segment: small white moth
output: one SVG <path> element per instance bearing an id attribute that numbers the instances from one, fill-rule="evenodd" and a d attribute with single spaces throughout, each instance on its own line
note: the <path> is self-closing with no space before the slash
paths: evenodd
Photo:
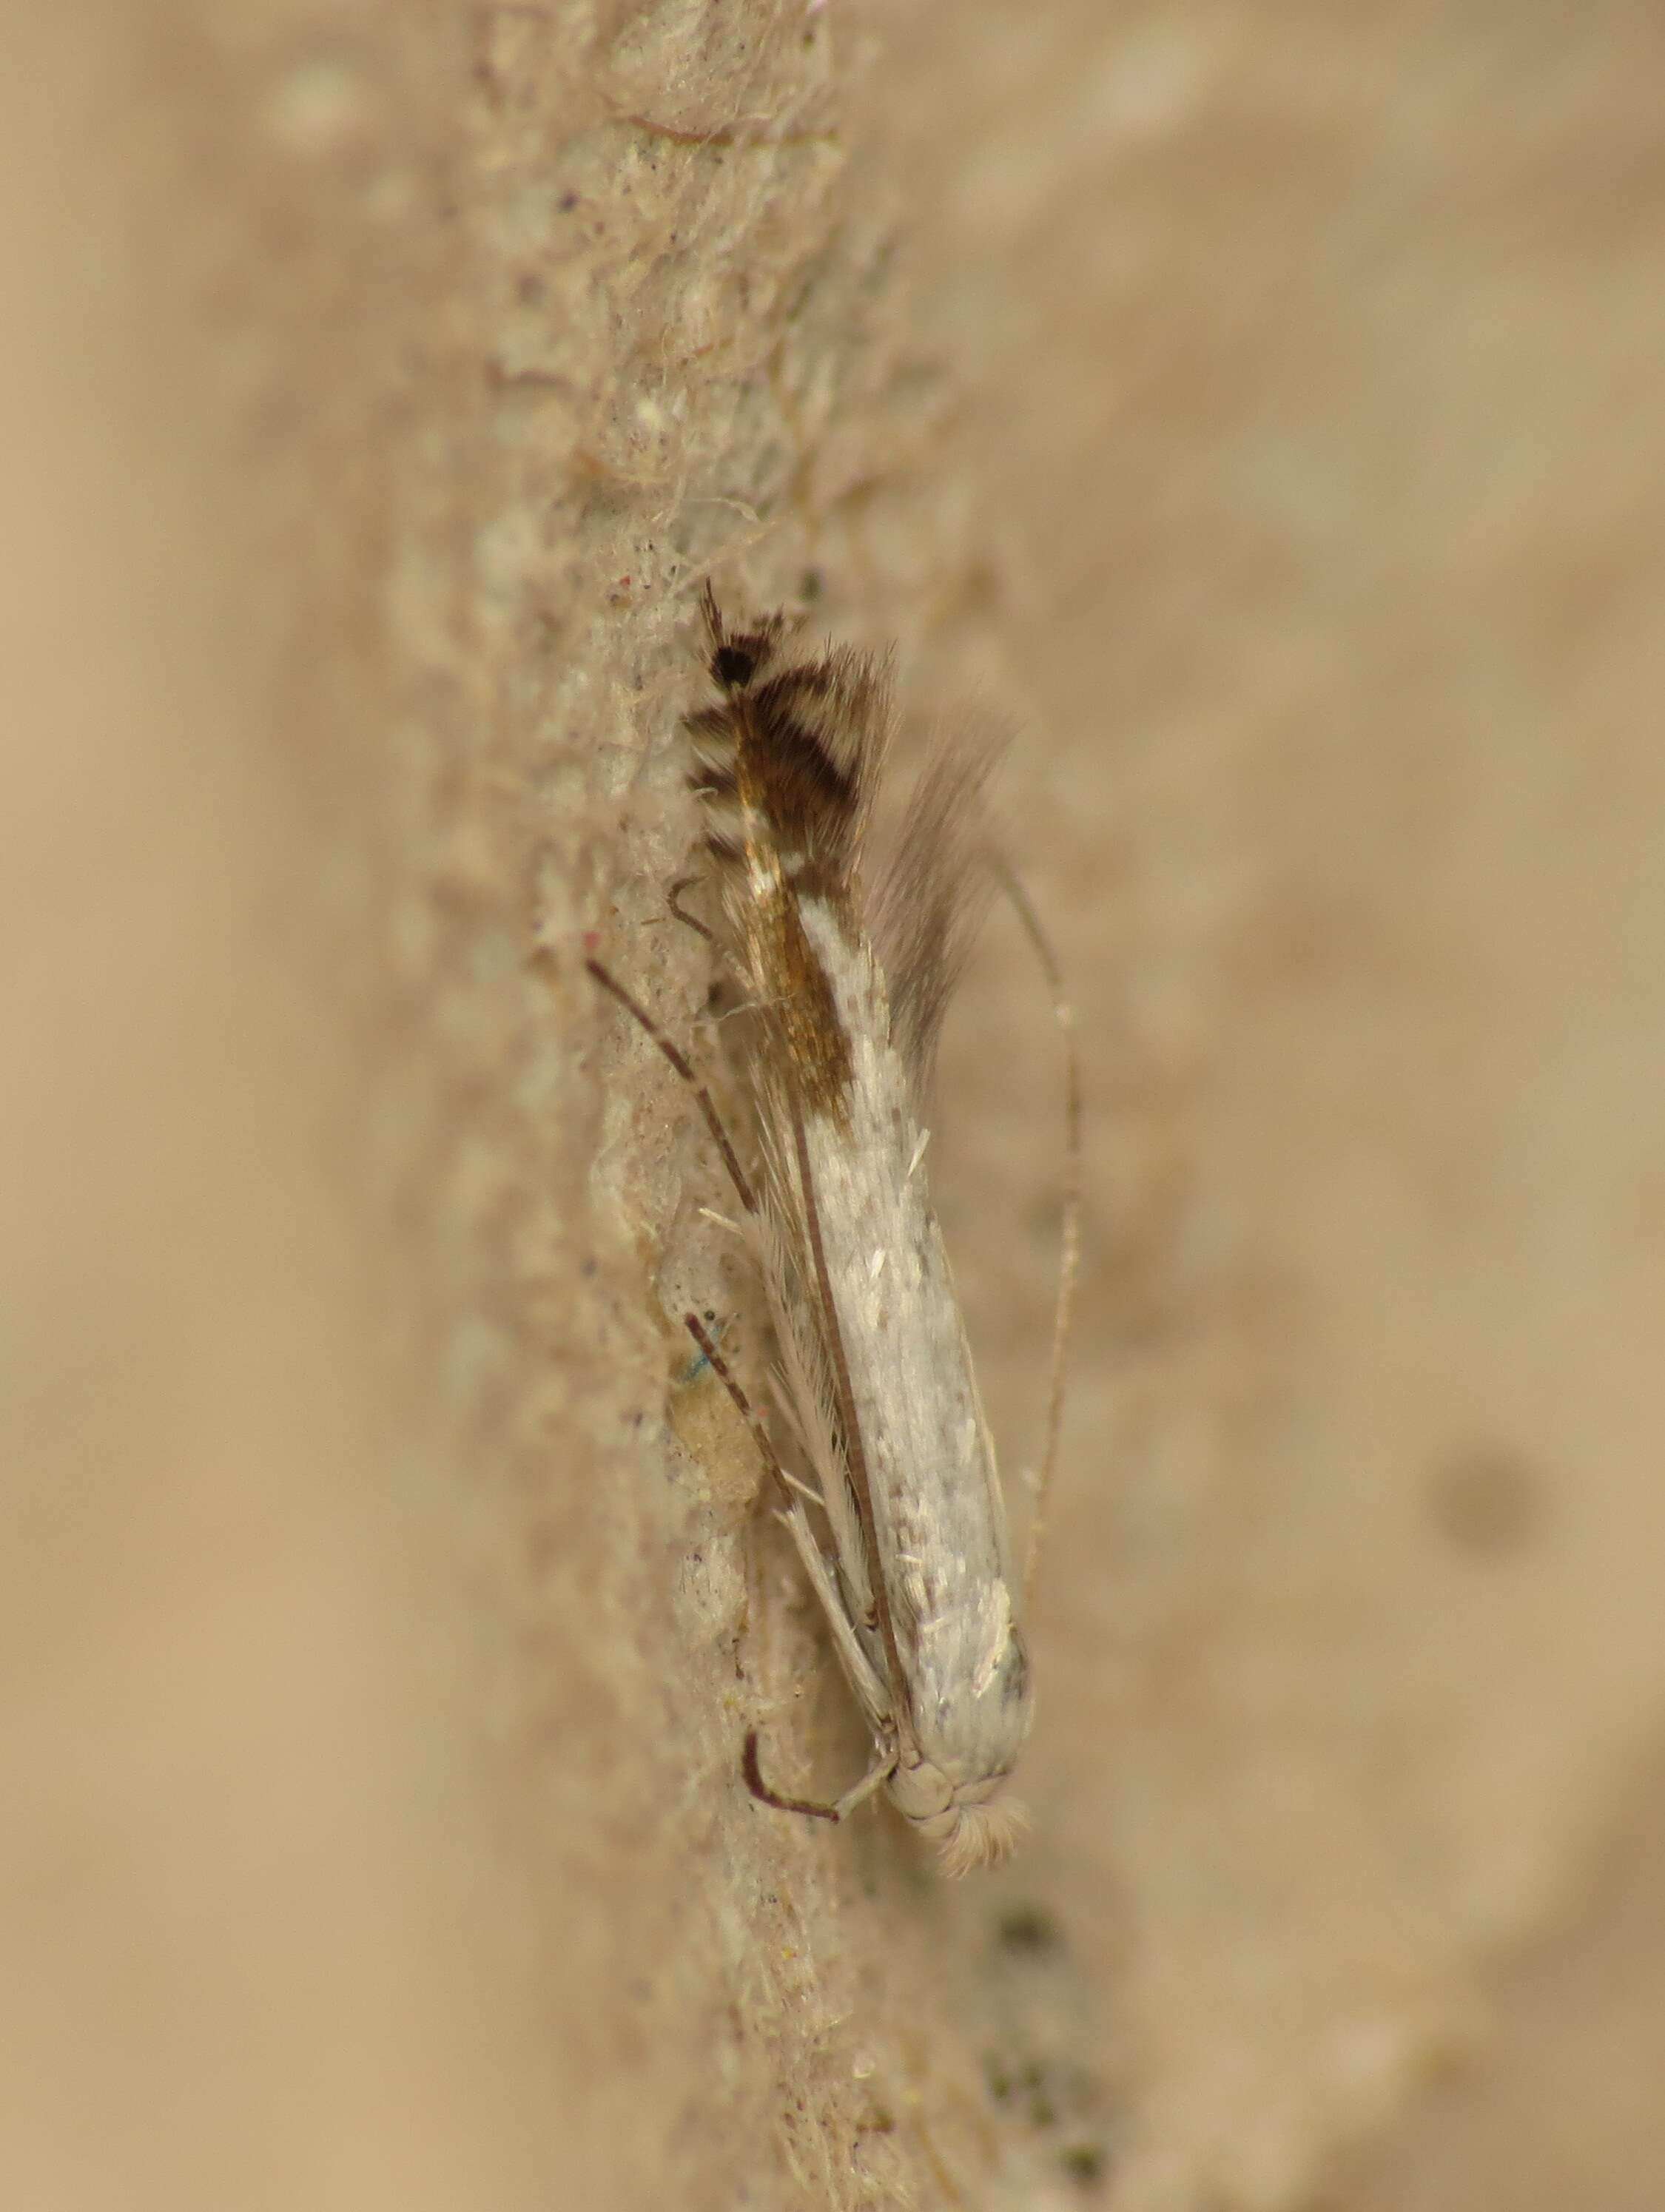
<path id="1" fill-rule="evenodd" d="M 755 1232 L 783 1363 L 778 1395 L 816 1487 L 787 1477 L 741 1392 L 695 1316 L 687 1325 L 747 1416 L 787 1499 L 785 1518 L 878 1749 L 871 1771 L 832 1806 L 781 1796 L 761 1780 L 754 1734 L 747 1740 L 746 1772 L 754 1795 L 780 1808 L 839 1820 L 882 1784 L 902 1814 L 939 1847 L 943 1871 L 957 1875 L 1007 1853 L 1026 1817 L 1003 1793 L 1034 1711 L 1028 1657 L 1016 1610 L 1004 1506 L 947 1256 L 922 1172 L 925 1106 L 941 1020 L 980 903 L 973 817 L 989 750 L 944 751 L 913 794 L 888 866 L 871 884 L 862 869 L 864 834 L 893 720 L 888 665 L 845 647 L 800 660 L 783 655 L 786 624 L 778 614 L 745 631 L 728 629 L 708 587 L 703 605 L 718 702 L 688 720 L 722 907 L 719 945 L 750 1009 L 748 1066 L 763 1152 L 762 1191 L 755 1197 L 702 1086 L 650 1017 L 593 961 L 590 969 L 639 1019 L 696 1088 Z M 1059 1328 L 1067 1315 L 1076 1224 L 1070 1194 Z M 1054 1349 L 1053 1436 L 1061 1341 Z M 811 1510 L 831 1534 L 829 1558 Z"/>

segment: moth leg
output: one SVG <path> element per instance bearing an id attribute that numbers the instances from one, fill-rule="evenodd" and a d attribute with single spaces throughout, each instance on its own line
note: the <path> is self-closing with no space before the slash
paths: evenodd
<path id="1" fill-rule="evenodd" d="M 795 1504 L 786 1517 L 799 1557 L 828 1623 L 840 1662 L 870 1726 L 879 1734 L 894 1735 L 896 1724 L 887 1686 L 873 1666 L 861 1642 L 802 1504 Z"/>
<path id="2" fill-rule="evenodd" d="M 685 1324 L 700 1348 L 703 1361 L 712 1367 L 750 1429 L 766 1467 L 786 1496 L 789 1510 L 779 1516 L 790 1523 L 796 1507 L 795 1497 L 819 1505 L 823 1503 L 820 1493 L 796 1478 L 780 1463 L 763 1422 L 698 1316 L 691 1313 L 684 1315 Z"/>
<path id="3" fill-rule="evenodd" d="M 749 1429 L 766 1468 L 773 1477 L 790 1508 L 794 1488 L 802 1490 L 782 1467 L 761 1419 L 697 1314 L 689 1312 L 684 1315 L 685 1325 L 724 1387 Z"/>
<path id="4" fill-rule="evenodd" d="M 742 1771 L 748 1790 L 757 1801 L 779 1811 L 838 1822 L 842 1817 L 838 1805 L 784 1795 L 774 1790 L 762 1778 L 758 1755 L 759 1733 L 755 1729 L 747 1731 L 743 1748 Z"/>
<path id="5" fill-rule="evenodd" d="M 693 1093 L 745 1211 L 753 1216 L 759 1212 L 756 1199 L 708 1091 L 681 1050 L 648 1012 L 600 962 L 587 954 L 584 964 L 591 977 L 624 1006 Z"/>
<path id="6" fill-rule="evenodd" d="M 754 1729 L 748 1731 L 744 1746 L 742 1768 L 748 1790 L 755 1799 L 776 1810 L 826 1820 L 837 1825 L 887 1780 L 898 1764 L 894 1747 L 883 1753 L 868 1773 L 832 1803 L 786 1796 L 775 1790 L 763 1779 L 758 1755 L 759 1733 Z"/>
<path id="7" fill-rule="evenodd" d="M 786 1501 L 785 1520 L 813 1589 L 826 1618 L 842 1664 L 871 1726 L 881 1735 L 895 1735 L 891 1698 L 862 1646 L 801 1501 L 823 1504 L 820 1496 L 784 1470 L 761 1419 L 697 1313 L 685 1313 L 685 1324 L 749 1427 L 759 1455 Z M 895 1765 L 893 1749 L 885 1772 Z M 756 1766 L 753 1748 L 749 1766 Z M 865 1789 L 851 1801 L 857 1803 Z"/>
<path id="8" fill-rule="evenodd" d="M 698 874 L 689 874 L 679 878 L 672 884 L 667 895 L 667 906 L 672 915 L 710 944 L 716 944 L 715 933 L 707 925 L 686 911 L 680 903 L 681 893 L 698 884 L 703 879 Z"/>
<path id="9" fill-rule="evenodd" d="M 685 1314 L 685 1324 L 747 1424 L 764 1462 L 789 1502 L 784 1516 L 832 1629 L 845 1668 L 875 1726 L 887 1726 L 887 1705 L 881 1686 L 857 1643 L 795 1491 L 819 1504 L 819 1496 L 784 1470 L 759 1418 L 697 1314 Z M 747 1786 L 755 1798 L 776 1809 L 838 1822 L 867 1798 L 896 1768 L 898 1753 L 893 1745 L 869 1772 L 833 1804 L 784 1796 L 763 1781 L 758 1758 L 759 1732 L 753 1728 L 746 1736 L 742 1764 Z"/>
<path id="10" fill-rule="evenodd" d="M 886 1783 L 896 1771 L 898 1761 L 897 1749 L 893 1746 L 883 1753 L 867 1774 L 837 1800 L 837 1816 L 842 1820 Z"/>
<path id="11" fill-rule="evenodd" d="M 749 996 L 748 977 L 744 969 L 737 963 L 731 949 L 721 935 L 689 911 L 681 903 L 681 893 L 708 880 L 700 873 L 688 873 L 679 878 L 670 885 L 666 902 L 670 915 L 704 940 L 717 955 L 718 969 L 729 985 L 740 993 L 742 1006 L 729 1009 L 729 1012 L 743 1011 Z"/>

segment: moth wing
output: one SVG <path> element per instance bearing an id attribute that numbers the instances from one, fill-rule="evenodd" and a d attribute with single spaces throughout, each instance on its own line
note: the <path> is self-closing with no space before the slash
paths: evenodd
<path id="1" fill-rule="evenodd" d="M 778 1176 L 772 1174 L 764 1247 L 765 1279 L 781 1355 L 782 1396 L 792 1425 L 814 1475 L 834 1543 L 843 1585 L 856 1612 L 864 1618 L 871 1612 L 872 1600 L 858 1511 L 839 1442 L 835 1389 L 825 1342 L 814 1321 L 815 1308 L 809 1297 L 803 1231 L 790 1220 Z"/>
<path id="2" fill-rule="evenodd" d="M 802 1504 L 795 1501 L 787 1520 L 794 1542 L 826 1616 L 847 1678 L 875 1732 L 894 1728 L 890 1691 L 863 1645 L 855 1622 L 870 1619 L 873 1608 L 866 1557 L 856 1503 L 839 1447 L 832 1382 L 824 1343 L 811 1321 L 794 1254 L 793 1229 L 783 1219 L 777 1190 L 767 1210 L 764 1245 L 765 1278 L 781 1352 L 781 1402 L 815 1478 L 833 1540 L 838 1569 L 830 1565 Z"/>
<path id="3" fill-rule="evenodd" d="M 893 1041 L 901 1054 L 922 1120 L 928 1102 L 942 1018 L 987 907 L 993 881 L 988 865 L 983 793 L 1007 741 L 1002 734 L 984 731 L 946 733 L 939 738 L 918 779 L 867 899 L 863 918 L 887 988 Z"/>
<path id="4" fill-rule="evenodd" d="M 875 1734 L 893 1730 L 894 1719 L 889 1692 L 863 1648 L 840 1591 L 802 1504 L 795 1504 L 789 1519 L 789 1527 L 808 1579 L 826 1614 L 844 1670 Z"/>

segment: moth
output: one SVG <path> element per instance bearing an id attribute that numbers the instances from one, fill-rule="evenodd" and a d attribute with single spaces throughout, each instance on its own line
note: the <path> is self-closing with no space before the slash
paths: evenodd
<path id="1" fill-rule="evenodd" d="M 778 613 L 743 629 L 727 624 L 708 586 L 702 605 L 715 700 L 686 720 L 720 919 L 714 938 L 746 1007 L 747 1066 L 762 1158 L 755 1192 L 704 1091 L 680 1051 L 598 963 L 589 965 L 695 1086 L 753 1231 L 782 1359 L 775 1393 L 811 1480 L 787 1474 L 751 1405 L 695 1316 L 686 1323 L 750 1423 L 784 1500 L 784 1516 L 876 1747 L 871 1770 L 833 1804 L 780 1796 L 762 1779 L 753 1731 L 744 1761 L 753 1794 L 778 1808 L 839 1820 L 881 1785 L 954 1875 L 1006 1855 L 1026 1819 L 1004 1790 L 1030 1727 L 1034 1699 L 1002 1492 L 949 1266 L 924 1173 L 932 1073 L 941 1024 L 991 879 L 977 832 L 978 799 L 992 757 L 987 745 L 942 749 L 917 786 L 883 867 L 867 866 L 869 822 L 895 721 L 889 662 L 844 647 L 800 658 Z M 1070 1194 L 1059 1328 L 1066 1330 L 1075 1228 Z M 1050 1459 L 1064 1356 L 1055 1336 Z"/>

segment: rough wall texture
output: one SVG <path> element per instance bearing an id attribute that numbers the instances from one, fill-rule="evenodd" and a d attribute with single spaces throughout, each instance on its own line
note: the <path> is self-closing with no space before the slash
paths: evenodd
<path id="1" fill-rule="evenodd" d="M 3 2162 L 28 2204 L 1063 2205 L 1133 2208 L 1655 2204 L 1665 1992 L 1645 1963 L 1658 1893 L 1660 1239 L 1660 406 L 1653 33 L 1629 9 L 1228 9 L 717 5 L 109 7 L 23 34 L 1 96 L 6 295 L 32 307 L 5 372 L 8 660 L 20 702 L 0 831 L 10 1079 L 2 1093 L 0 1710 L 13 1807 L 0 1861 Z M 912 725 L 971 708 L 1014 722 L 1009 834 L 1069 967 L 1088 1054 L 1089 1244 L 1063 1486 L 1034 1637 L 1043 1702 L 1024 1781 L 1037 1826 L 1013 1867 L 948 1889 L 886 1815 L 832 1835 L 752 1805 L 735 1753 L 753 1719 L 791 1770 L 833 1786 L 863 1749 L 737 1423 L 674 1322 L 688 1300 L 721 1314 L 742 1364 L 756 1340 L 710 1151 L 671 1073 L 589 989 L 576 956 L 588 930 L 672 1027 L 706 1042 L 702 948 L 663 908 L 691 834 L 674 723 L 692 692 L 692 598 L 704 574 L 859 641 L 898 638 Z M 934 1173 L 1009 1465 L 1036 1427 L 1056 1228 L 1055 1052 L 1033 964 L 997 919 L 948 1038 Z"/>

